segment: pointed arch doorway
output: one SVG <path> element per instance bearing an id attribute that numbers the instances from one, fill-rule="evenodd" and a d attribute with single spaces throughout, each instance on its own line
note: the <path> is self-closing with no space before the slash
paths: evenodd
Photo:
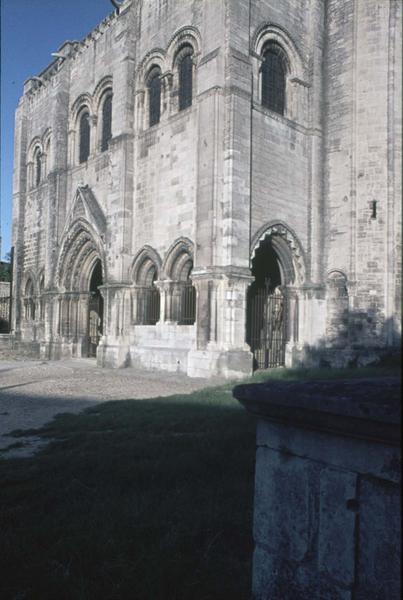
<path id="1" fill-rule="evenodd" d="M 254 370 L 284 366 L 286 361 L 286 352 L 288 341 L 296 342 L 298 335 L 298 297 L 294 286 L 296 282 L 301 283 L 304 278 L 303 253 L 295 236 L 284 225 L 277 224 L 262 230 L 255 240 L 251 268 L 254 279 L 248 290 L 247 297 L 247 319 L 246 340 L 250 347 L 253 354 Z M 299 264 L 295 258 L 300 257 Z"/>
<path id="2" fill-rule="evenodd" d="M 88 317 L 88 357 L 96 357 L 97 349 L 100 339 L 103 333 L 103 299 L 99 287 L 103 284 L 102 271 L 102 264 L 100 259 L 97 259 L 93 267 L 92 272 L 90 277 L 89 288 Z"/>
<path id="3" fill-rule="evenodd" d="M 58 318 L 57 342 L 60 346 L 60 352 L 61 356 L 85 357 L 96 356 L 97 348 L 103 332 L 104 317 L 103 302 L 100 288 L 106 279 L 105 272 L 105 259 L 102 247 L 102 241 L 94 228 L 82 218 L 78 218 L 65 233 L 61 246 L 56 273 L 56 281 L 59 289 L 57 314 Z"/>
<path id="4" fill-rule="evenodd" d="M 248 289 L 247 304 L 247 342 L 250 346 L 253 354 L 254 370 L 283 366 L 285 362 L 286 330 L 286 303 L 282 283 L 281 269 L 278 257 L 268 238 L 258 248 L 252 261 L 252 275 L 256 278 Z"/>

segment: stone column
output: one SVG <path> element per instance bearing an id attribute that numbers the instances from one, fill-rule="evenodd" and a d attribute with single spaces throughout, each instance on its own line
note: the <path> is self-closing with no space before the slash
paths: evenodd
<path id="1" fill-rule="evenodd" d="M 131 304 L 132 284 L 119 284 L 105 284 L 98 287 L 104 300 L 103 319 L 104 328 L 102 337 L 99 344 L 97 352 L 97 364 L 100 366 L 105 366 L 118 368 L 128 366 L 130 362 L 130 340 L 129 338 L 131 330 Z"/>
<path id="2" fill-rule="evenodd" d="M 208 377 L 220 374 L 229 377 L 241 377 L 252 372 L 252 356 L 249 346 L 245 343 L 246 325 L 246 291 L 252 280 L 248 269 L 217 269 L 208 271 L 194 270 L 192 274 L 192 279 L 197 291 L 196 330 L 196 346 L 188 355 L 188 375 L 193 376 L 201 376 Z"/>
<path id="3" fill-rule="evenodd" d="M 249 54 L 248 37 L 239 33 L 249 30 L 249 0 L 239 0 L 221 4 L 227 28 L 222 48 L 225 58 L 223 62 L 212 55 L 210 60 L 202 59 L 198 67 L 198 167 L 195 260 L 191 278 L 197 289 L 196 329 L 197 333 L 195 345 L 188 357 L 188 374 L 194 376 L 208 376 L 219 374 L 229 377 L 239 377 L 252 372 L 252 356 L 245 342 L 246 324 L 246 290 L 251 281 L 249 266 L 250 240 L 250 191 L 251 129 L 250 125 L 252 69 Z"/>
<path id="4" fill-rule="evenodd" d="M 271 381 L 263 384 L 241 385 L 234 388 L 234 395 L 254 416 L 258 416 L 254 511 L 253 599 L 307 600 L 400 598 L 400 427 L 399 423 L 400 383 L 397 378 L 384 378 L 298 382 Z"/>
<path id="5" fill-rule="evenodd" d="M 155 282 L 156 287 L 160 290 L 160 323 L 168 323 L 175 322 L 174 307 L 174 299 L 176 282 L 166 279 L 164 280 L 159 280 Z"/>

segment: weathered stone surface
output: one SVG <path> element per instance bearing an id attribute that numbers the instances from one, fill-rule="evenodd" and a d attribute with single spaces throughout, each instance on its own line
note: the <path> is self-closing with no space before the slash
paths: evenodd
<path id="1" fill-rule="evenodd" d="M 371 598 L 378 600 L 385 598 L 395 599 L 400 597 L 401 557 L 401 495 L 399 486 L 388 483 L 380 479 L 371 479 L 364 476 L 360 482 L 360 511 L 359 546 L 360 550 L 358 562 L 357 576 L 361 583 L 356 598 L 360 600 Z"/>
<path id="2" fill-rule="evenodd" d="M 359 507 L 357 484 L 357 475 L 354 473 L 326 468 L 320 472 L 320 494 L 318 553 L 318 567 L 321 579 L 331 580 L 343 587 L 352 587 L 355 576 L 354 570 L 355 566 L 356 528 L 358 528 L 356 513 Z"/>
<path id="3" fill-rule="evenodd" d="M 312 491 L 317 487 L 318 470 L 313 463 L 308 464 L 305 459 L 281 453 L 273 452 L 265 448 L 259 448 L 256 457 L 256 472 L 260 474 L 256 480 L 255 495 L 256 507 L 254 517 L 254 538 L 257 543 L 265 546 L 268 550 L 282 558 L 292 561 L 301 562 L 311 552 L 317 526 Z"/>
<path id="4" fill-rule="evenodd" d="M 44 358 L 87 355 L 98 342 L 98 363 L 117 367 L 136 362 L 173 371 L 178 368 L 193 375 L 220 374 L 235 378 L 252 371 L 252 357 L 248 343 L 254 344 L 255 360 L 260 345 L 268 345 L 270 337 L 257 317 L 255 342 L 251 340 L 251 324 L 246 322 L 248 286 L 259 277 L 256 256 L 265 247 L 268 278 L 284 297 L 282 350 L 277 362 L 291 366 L 365 364 L 400 346 L 401 110 L 401 2 L 372 0 L 169 0 L 124 0 L 118 15 L 114 11 L 81 42 L 64 42 L 56 59 L 35 79 L 27 80 L 16 113 L 15 142 L 13 240 L 15 251 L 13 334 L 23 343 L 35 342 Z M 280 46 L 285 58 L 285 110 L 272 110 L 262 103 L 262 64 L 268 43 Z M 179 111 L 179 55 L 189 43 L 193 49 L 192 104 Z M 97 259 L 102 266 L 103 319 L 102 332 L 95 332 L 89 309 L 92 273 Z M 160 122 L 150 127 L 148 78 L 154 66 L 161 70 Z M 181 323 L 178 307 L 184 280 L 195 287 L 195 325 Z M 80 117 L 88 109 L 90 131 L 88 160 L 79 162 Z M 103 100 L 112 93 L 112 136 L 106 149 L 102 146 Z M 159 292 L 159 318 L 147 319 L 143 288 Z M 266 310 L 266 325 L 274 322 Z"/>
<path id="5" fill-rule="evenodd" d="M 371 380 L 268 382 L 264 384 L 242 385 L 234 387 L 234 394 L 253 414 L 258 416 L 254 518 L 255 548 L 253 574 L 253 597 L 259 600 L 291 600 L 377 599 L 386 598 L 394 600 L 400 597 L 400 485 L 401 478 L 399 437 L 400 431 L 400 379 L 381 378 Z"/>
<path id="6" fill-rule="evenodd" d="M 388 378 L 364 379 L 358 378 L 350 380 L 342 380 L 270 381 L 260 384 L 235 386 L 234 395 L 252 412 L 279 420 L 293 426 L 299 425 L 322 431 L 328 431 L 334 433 L 347 433 L 354 437 L 373 438 L 380 442 L 399 443 L 400 437 L 399 425 L 401 416 L 400 395 L 400 378 Z"/>

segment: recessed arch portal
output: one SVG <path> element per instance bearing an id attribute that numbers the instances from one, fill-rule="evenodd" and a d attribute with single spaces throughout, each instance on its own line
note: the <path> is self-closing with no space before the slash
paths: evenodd
<path id="1" fill-rule="evenodd" d="M 267 368 L 285 365 L 285 353 L 286 345 L 290 338 L 296 336 L 298 311 L 297 297 L 294 292 L 294 286 L 302 283 L 305 272 L 302 249 L 294 234 L 282 224 L 273 224 L 259 231 L 254 240 L 251 264 L 251 269 L 254 280 L 248 290 L 247 301 L 247 342 L 250 346 L 254 356 L 254 368 Z"/>
<path id="2" fill-rule="evenodd" d="M 56 280 L 60 291 L 59 302 L 59 333 L 63 341 L 71 346 L 73 355 L 82 356 L 95 356 L 97 346 L 102 335 L 103 325 L 103 300 L 100 289 L 105 279 L 104 261 L 101 241 L 99 237 L 89 224 L 82 218 L 75 221 L 63 237 L 56 274 Z"/>

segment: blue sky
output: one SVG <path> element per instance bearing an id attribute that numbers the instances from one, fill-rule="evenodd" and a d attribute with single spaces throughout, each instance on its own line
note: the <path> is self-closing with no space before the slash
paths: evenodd
<path id="1" fill-rule="evenodd" d="M 114 10 L 110 0 L 0 0 L 1 12 L 1 214 L 2 258 L 11 248 L 13 144 L 14 126 L 14 111 L 23 89 L 23 82 L 32 75 L 38 74 L 52 61 L 51 52 L 55 52 L 65 40 L 81 39 L 96 25 Z"/>

